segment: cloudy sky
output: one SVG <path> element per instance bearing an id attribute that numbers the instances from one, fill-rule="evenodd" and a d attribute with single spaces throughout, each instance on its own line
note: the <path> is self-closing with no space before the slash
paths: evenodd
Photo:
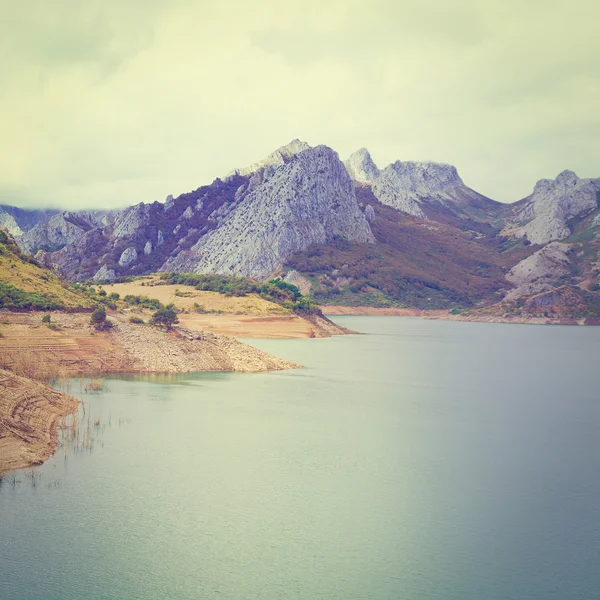
<path id="1" fill-rule="evenodd" d="M 203 185 L 235 168 L 255 161 L 294 138 L 334 147 L 343 159 L 361 146 L 367 147 L 380 168 L 395 160 L 431 160 L 455 164 L 466 184 L 491 197 L 508 203 L 528 195 L 538 178 L 554 176 L 570 167 L 583 177 L 600 176 L 600 37 L 597 26 L 600 13 L 596 0 L 406 0 L 199 1 L 185 0 L 0 0 L 2 15 L 0 27 L 0 202 L 28 206 L 52 205 L 73 208 L 112 207 L 164 199 Z"/>

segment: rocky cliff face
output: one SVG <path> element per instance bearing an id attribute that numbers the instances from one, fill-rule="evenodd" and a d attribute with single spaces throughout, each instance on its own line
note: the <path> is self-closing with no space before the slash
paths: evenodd
<path id="1" fill-rule="evenodd" d="M 374 195 L 380 202 L 404 213 L 423 219 L 436 219 L 436 212 L 442 211 L 459 218 L 473 218 L 478 210 L 487 213 L 494 210 L 498 204 L 467 187 L 460 178 L 455 167 L 451 165 L 429 162 L 396 161 L 380 171 L 372 160 L 367 150 L 363 148 L 352 155 L 345 163 L 347 170 L 355 182 L 370 185 Z"/>
<path id="2" fill-rule="evenodd" d="M 574 172 L 566 170 L 559 174 L 555 180 L 545 179 L 538 181 L 531 196 L 522 201 L 514 208 L 514 212 L 508 223 L 508 231 L 517 237 L 524 237 L 534 244 L 544 244 L 554 240 L 560 240 L 569 237 L 572 233 L 568 221 L 573 218 L 585 216 L 598 207 L 598 200 L 600 193 L 600 179 L 580 179 Z"/>
<path id="3" fill-rule="evenodd" d="M 238 194 L 238 199 L 220 225 L 186 252 L 181 252 L 163 265 L 162 270 L 189 271 L 208 273 L 222 273 L 263 278 L 269 275 L 287 258 L 296 252 L 307 248 L 312 244 L 326 243 L 339 236 L 353 242 L 370 243 L 375 241 L 367 220 L 358 205 L 353 185 L 343 165 L 334 151 L 323 145 L 300 152 L 275 170 L 271 176 L 255 186 L 246 195 Z"/>
<path id="4" fill-rule="evenodd" d="M 12 236 L 16 237 L 21 236 L 23 232 L 16 221 L 12 215 L 0 209 L 0 226 L 9 232 Z"/>
<path id="5" fill-rule="evenodd" d="M 23 209 L 8 205 L 0 205 L 0 225 L 9 231 L 13 236 L 17 237 L 28 231 L 40 223 L 46 223 L 51 217 L 59 212 L 58 210 L 48 209 Z"/>
<path id="6" fill-rule="evenodd" d="M 370 154 L 366 148 L 361 148 L 350 156 L 344 163 L 347 170 L 353 180 L 359 183 L 364 183 L 368 184 L 373 183 L 380 173 Z"/>
<path id="7" fill-rule="evenodd" d="M 105 223 L 109 217 L 109 213 L 102 211 L 72 212 L 66 211 L 53 216 L 46 222 L 41 222 L 21 236 L 19 241 L 20 245 L 25 252 L 33 253 L 39 250 L 50 251 L 57 251 L 74 242 L 86 232 Z"/>

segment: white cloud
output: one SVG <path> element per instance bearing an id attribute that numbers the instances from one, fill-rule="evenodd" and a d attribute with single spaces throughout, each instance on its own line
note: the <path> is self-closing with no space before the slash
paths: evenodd
<path id="1" fill-rule="evenodd" d="M 594 29 L 598 10 L 593 2 L 440 2 L 328 2 L 278 3 L 134 2 L 62 0 L 25 11 L 12 2 L 7 9 L 0 74 L 6 83 L 0 91 L 0 125 L 3 130 L 0 167 L 0 201 L 29 205 L 51 204 L 72 207 L 114 206 L 159 199 L 203 185 L 234 167 L 253 162 L 295 137 L 332 146 L 344 157 L 359 147 L 367 146 L 381 167 L 396 159 L 430 159 L 454 163 L 468 185 L 498 200 L 512 201 L 527 195 L 538 178 L 555 176 L 561 169 L 572 168 L 582 176 L 600 176 L 600 82 L 600 41 Z"/>

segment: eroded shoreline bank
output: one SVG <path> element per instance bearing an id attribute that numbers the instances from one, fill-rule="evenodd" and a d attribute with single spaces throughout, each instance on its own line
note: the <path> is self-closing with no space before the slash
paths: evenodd
<path id="1" fill-rule="evenodd" d="M 179 327 L 168 331 L 149 326 L 130 324 L 122 314 L 110 317 L 111 329 L 97 332 L 89 323 L 89 314 L 52 313 L 52 327 L 41 324 L 41 315 L 37 313 L 3 313 L 2 332 L 0 339 L 0 473 L 37 465 L 48 459 L 54 452 L 58 444 L 57 426 L 59 420 L 77 409 L 79 400 L 56 390 L 42 382 L 81 375 L 90 376 L 114 373 L 257 372 L 295 369 L 301 366 L 281 359 L 235 339 L 218 334 Z"/>

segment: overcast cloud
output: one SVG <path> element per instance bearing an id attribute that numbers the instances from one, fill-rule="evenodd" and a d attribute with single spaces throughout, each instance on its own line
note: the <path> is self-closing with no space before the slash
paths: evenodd
<path id="1" fill-rule="evenodd" d="M 367 147 L 380 168 L 395 160 L 433 160 L 455 164 L 466 184 L 498 201 L 515 201 L 529 194 L 536 180 L 570 168 L 583 177 L 600 176 L 600 37 L 597 28 L 600 10 L 594 0 L 542 0 L 369 1 L 305 0 L 301 2 L 154 0 L 43 0 L 22 2 L 0 0 L 1 19 L 0 32 L 0 202 L 28 206 L 52 205 L 75 209 L 120 206 L 163 199 L 211 182 L 216 177 L 257 160 L 296 137 L 313 144 L 328 144 L 344 158 L 361 146 Z"/>

